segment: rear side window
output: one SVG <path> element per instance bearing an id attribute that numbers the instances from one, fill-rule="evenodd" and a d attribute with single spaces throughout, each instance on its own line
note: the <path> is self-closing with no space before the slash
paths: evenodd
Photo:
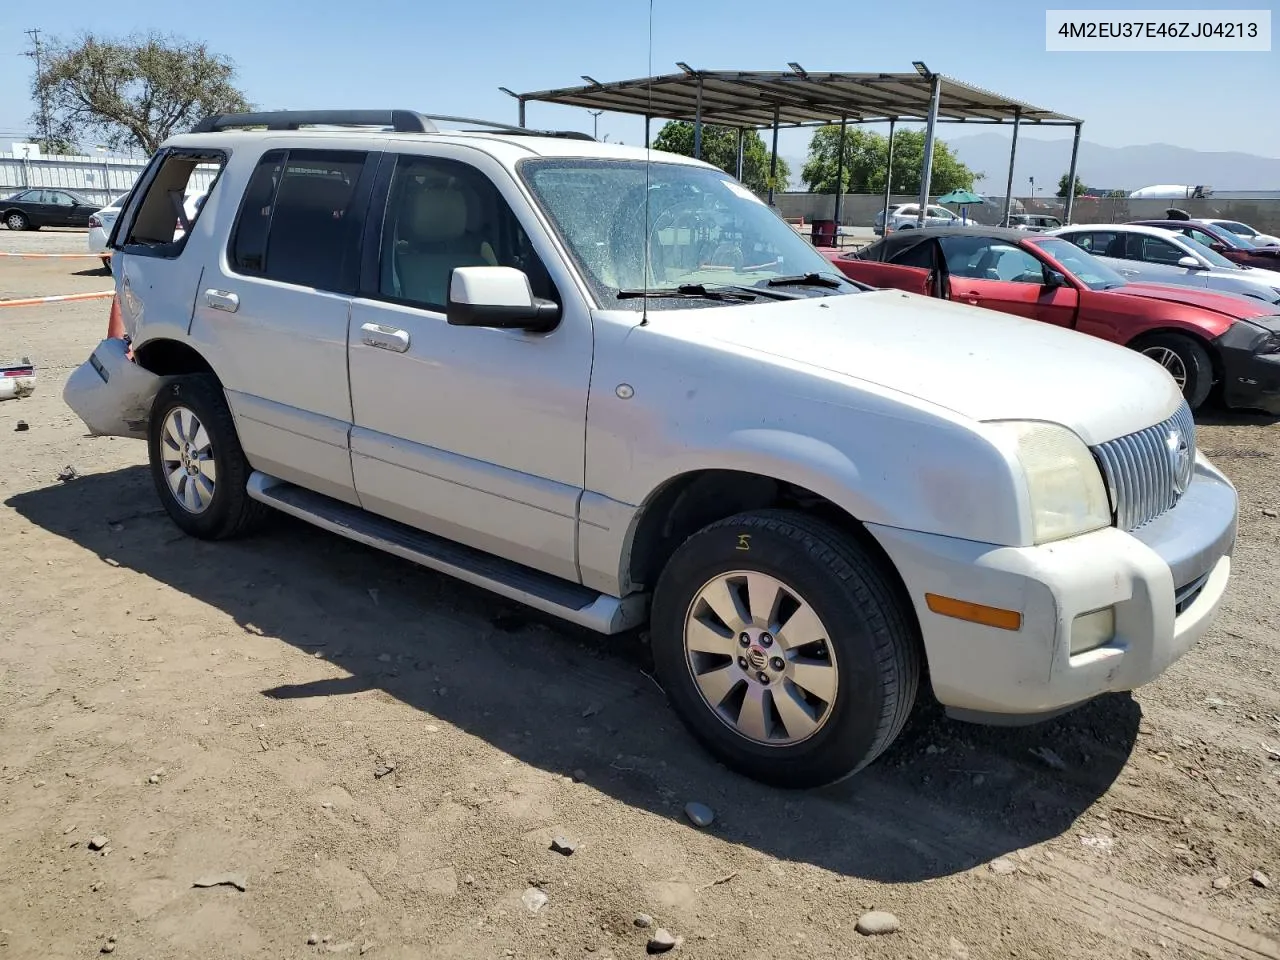
<path id="1" fill-rule="evenodd" d="M 175 150 L 163 156 L 138 201 L 129 203 L 114 245 L 130 253 L 172 259 L 180 254 L 198 219 L 203 205 L 196 200 L 209 194 L 213 189 L 225 163 L 225 157 L 219 152 L 206 152 Z"/>
<path id="2" fill-rule="evenodd" d="M 368 157 L 366 152 L 347 151 L 279 150 L 264 154 L 250 179 L 233 233 L 229 259 L 237 272 L 309 287 L 341 290 L 350 286 L 344 279 L 356 261 L 354 256 L 358 233 L 353 223 L 357 188 Z"/>

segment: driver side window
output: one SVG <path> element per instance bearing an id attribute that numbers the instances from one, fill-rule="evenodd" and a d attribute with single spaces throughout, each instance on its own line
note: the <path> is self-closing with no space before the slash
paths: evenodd
<path id="1" fill-rule="evenodd" d="M 509 266 L 527 274 L 534 297 L 558 300 L 548 274 L 511 209 L 492 182 L 477 169 L 457 161 L 414 156 L 399 157 L 389 191 L 381 248 L 379 293 L 389 298 L 438 311 L 445 310 L 452 271 L 455 267 L 482 266 Z"/>

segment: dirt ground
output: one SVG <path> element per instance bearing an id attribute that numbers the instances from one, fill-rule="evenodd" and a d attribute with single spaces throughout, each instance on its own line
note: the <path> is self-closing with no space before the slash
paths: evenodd
<path id="1" fill-rule="evenodd" d="M 108 301 L 0 309 L 0 356 L 29 355 L 39 365 L 36 395 L 0 407 L 0 958 L 87 958 L 109 948 L 119 958 L 285 958 L 344 953 L 380 958 L 640 958 L 657 926 L 684 940 L 673 956 L 696 958 L 972 958 L 1280 958 L 1280 692 L 1277 688 L 1280 424 L 1222 412 L 1202 418 L 1200 443 L 1240 488 L 1242 514 L 1232 593 L 1212 632 L 1161 680 L 1131 696 L 1110 696 L 1049 724 L 1013 730 L 964 726 L 925 704 L 895 747 L 869 770 L 840 787 L 804 794 L 766 789 L 725 772 L 698 750 L 667 708 L 636 637 L 603 639 L 530 614 L 521 607 L 285 518 L 252 540 L 211 545 L 181 536 L 160 510 L 138 441 L 90 438 L 59 396 L 63 381 L 106 331 Z M 0 260 L 0 299 L 108 289 L 93 260 Z M 83 233 L 0 234 L 0 250 L 83 251 Z M 870 938 L 854 932 L 858 916 L 874 907 L 897 915 L 899 932 Z M 712 806 L 716 822 L 699 830 L 683 814 L 690 800 Z M 577 844 L 570 857 L 548 850 L 557 835 Z M 196 886 L 232 875 L 241 885 Z"/>

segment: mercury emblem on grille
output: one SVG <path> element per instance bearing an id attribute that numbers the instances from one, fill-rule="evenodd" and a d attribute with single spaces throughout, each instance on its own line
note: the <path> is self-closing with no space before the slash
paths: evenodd
<path id="1" fill-rule="evenodd" d="M 1172 469 L 1175 492 L 1180 496 L 1184 493 L 1190 484 L 1193 472 L 1194 458 L 1184 433 L 1180 428 L 1175 427 L 1169 430 L 1166 440 Z"/>

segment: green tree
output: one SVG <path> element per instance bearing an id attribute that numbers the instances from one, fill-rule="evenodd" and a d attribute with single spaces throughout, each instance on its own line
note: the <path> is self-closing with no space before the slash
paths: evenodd
<path id="1" fill-rule="evenodd" d="M 758 131 L 748 130 L 744 133 L 743 150 L 743 183 L 755 193 L 767 193 L 769 185 L 770 153 Z M 703 124 L 702 136 L 702 159 L 732 175 L 736 175 L 737 132 L 734 128 Z M 694 124 L 686 121 L 670 121 L 663 126 L 653 141 L 654 149 L 690 157 L 694 156 Z M 788 164 L 780 155 L 777 161 L 775 191 L 786 191 L 790 176 Z"/>
<path id="2" fill-rule="evenodd" d="M 844 139 L 844 193 L 878 193 L 884 190 L 889 146 L 888 137 L 858 126 L 846 128 Z M 811 193 L 835 193 L 839 163 L 840 128 L 834 124 L 817 128 L 810 142 L 807 159 L 802 171 L 802 179 Z M 924 130 L 895 130 L 892 177 L 892 190 L 900 194 L 916 194 L 920 188 L 925 136 Z M 940 194 L 957 189 L 972 189 L 974 182 L 984 175 L 971 170 L 954 155 L 946 142 L 935 139 L 931 180 L 931 193 Z"/>
<path id="3" fill-rule="evenodd" d="M 1070 173 L 1066 172 L 1061 175 L 1056 194 L 1058 198 L 1066 198 Z M 1078 175 L 1075 181 L 1074 196 L 1078 197 L 1085 193 L 1087 188 Z"/>
<path id="4" fill-rule="evenodd" d="M 112 147 L 133 146 L 151 154 L 171 134 L 186 131 L 205 115 L 248 110 L 250 106 L 241 91 L 234 86 L 235 66 L 229 58 L 211 52 L 205 44 L 156 34 L 113 40 L 86 33 L 69 42 L 54 40 L 46 48 L 31 90 L 34 101 L 48 104 L 50 142 L 65 144 L 98 140 Z"/>

